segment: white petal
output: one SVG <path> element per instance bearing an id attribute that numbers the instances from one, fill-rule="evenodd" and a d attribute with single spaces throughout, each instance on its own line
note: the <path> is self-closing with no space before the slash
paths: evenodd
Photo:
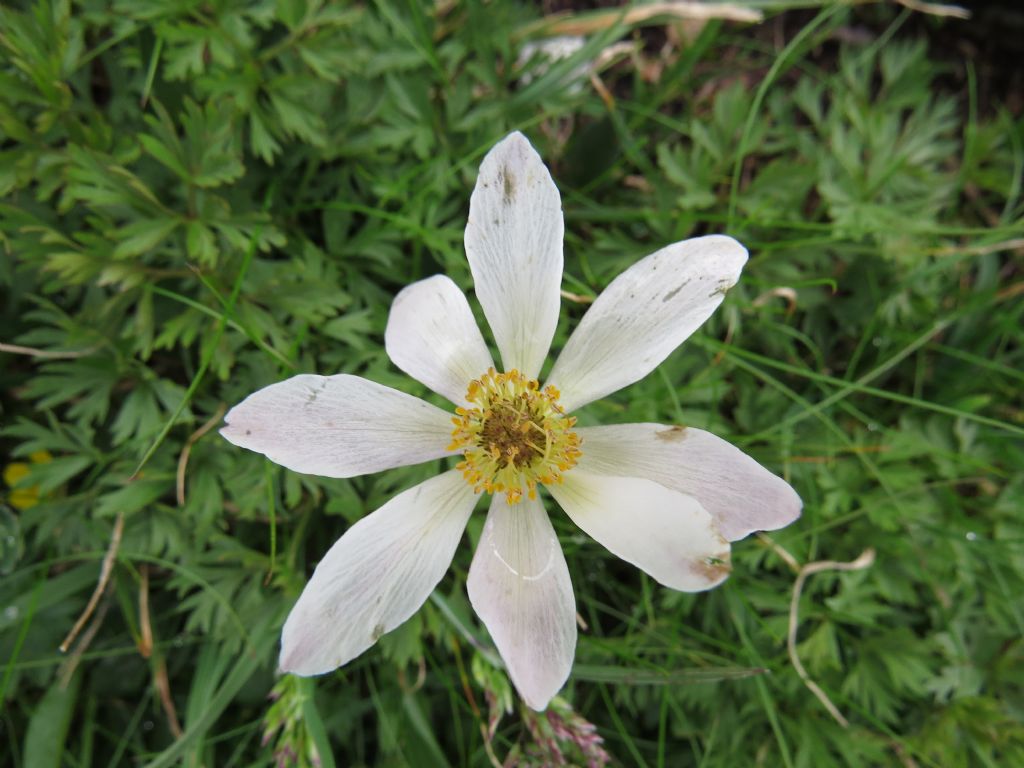
<path id="1" fill-rule="evenodd" d="M 259 390 L 231 409 L 225 418 L 227 425 L 219 432 L 235 445 L 262 453 L 274 462 L 298 472 L 333 477 L 350 477 L 423 462 L 452 454 L 447 449 L 451 434 L 450 415 L 432 405 L 412 396 L 356 376 L 342 374 L 328 377 L 310 374 L 302 374 Z"/>
<path id="2" fill-rule="evenodd" d="M 570 411 L 637 381 L 648 374 L 709 317 L 722 301 L 726 291 L 736 283 L 747 257 L 746 249 L 732 238 L 715 235 L 687 240 L 670 245 L 641 260 L 622 273 L 599 295 L 571 336 L 556 362 L 548 381 L 562 391 L 561 404 Z"/>
<path id="3" fill-rule="evenodd" d="M 464 404 L 469 383 L 483 374 L 494 364 L 465 296 L 452 280 L 445 276 L 439 275 L 411 284 L 397 295 L 392 305 L 385 334 L 386 351 L 396 366 L 434 391 L 459 405 Z"/>
<path id="4" fill-rule="evenodd" d="M 355 523 L 324 556 L 291 612 L 283 628 L 280 667 L 284 671 L 302 675 L 323 674 L 345 664 L 374 644 L 381 635 L 398 627 L 419 609 L 448 569 L 477 498 L 458 472 L 451 470 L 402 493 L 371 514 Z"/>
<path id="5" fill-rule="evenodd" d="M 683 591 L 700 591 L 716 586 L 726 578 L 730 570 L 730 549 L 728 543 L 717 530 L 709 513 L 694 499 L 646 479 L 608 476 L 586 472 L 577 467 L 565 473 L 563 484 L 547 486 L 548 490 L 574 522 L 589 535 L 619 557 L 635 565 L 666 586 Z"/>
<path id="6" fill-rule="evenodd" d="M 709 432 L 691 427 L 671 427 L 664 424 L 617 424 L 599 427 L 584 427 L 578 430 L 584 446 L 584 454 L 577 466 L 588 472 L 644 477 L 695 499 L 711 514 L 722 535 L 732 543 L 758 530 L 772 530 L 786 526 L 798 518 L 803 505 L 796 491 L 786 481 L 770 472 L 736 447 Z"/>
<path id="7" fill-rule="evenodd" d="M 563 686 L 571 671 L 577 636 L 574 598 L 569 574 L 562 550 L 541 501 L 525 499 L 510 507 L 501 493 L 493 497 L 487 520 L 470 569 L 467 587 L 473 608 L 486 626 L 508 668 L 511 679 L 527 705 L 540 712 Z"/>
<path id="8" fill-rule="evenodd" d="M 540 157 L 523 135 L 517 132 L 511 134 L 494 147 L 483 160 L 471 201 L 465 237 L 465 247 L 475 283 L 475 290 L 495 337 L 505 370 L 517 369 L 531 379 L 538 376 L 552 339 L 558 319 L 563 258 L 563 220 L 559 193 Z"/>
<path id="9" fill-rule="evenodd" d="M 727 540 L 736 541 L 757 530 L 776 530 L 789 524 L 800 516 L 802 502 L 790 485 L 728 442 L 700 429 L 644 423 L 580 428 L 578 432 L 583 444 L 583 454 L 578 463 L 579 468 L 596 473 L 642 477 L 693 497 L 712 515 L 719 530 Z"/>

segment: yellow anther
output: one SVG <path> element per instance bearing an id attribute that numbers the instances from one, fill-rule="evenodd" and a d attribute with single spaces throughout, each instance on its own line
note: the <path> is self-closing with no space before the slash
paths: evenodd
<path id="1" fill-rule="evenodd" d="M 462 451 L 465 459 L 456 465 L 476 492 L 504 493 L 509 504 L 516 504 L 525 495 L 535 500 L 537 484 L 560 483 L 563 473 L 574 467 L 582 454 L 578 435 L 571 430 L 577 420 L 567 416 L 557 402 L 559 391 L 550 385 L 542 389 L 537 380 L 527 379 L 515 369 L 501 374 L 492 368 L 468 385 L 466 398 L 472 407 L 456 409 L 450 450 Z"/>

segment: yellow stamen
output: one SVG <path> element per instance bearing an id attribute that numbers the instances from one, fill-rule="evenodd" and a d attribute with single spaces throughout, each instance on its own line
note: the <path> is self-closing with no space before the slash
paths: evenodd
<path id="1" fill-rule="evenodd" d="M 508 504 L 516 504 L 525 494 L 531 499 L 536 499 L 538 484 L 562 483 L 562 474 L 574 467 L 582 454 L 578 435 L 572 429 L 577 419 L 566 415 L 558 403 L 559 391 L 551 385 L 541 389 L 537 380 L 528 379 L 516 370 L 499 374 L 492 368 L 468 385 L 467 399 L 473 407 L 456 409 L 450 450 L 462 451 L 465 459 L 456 465 L 476 492 L 505 493 Z"/>

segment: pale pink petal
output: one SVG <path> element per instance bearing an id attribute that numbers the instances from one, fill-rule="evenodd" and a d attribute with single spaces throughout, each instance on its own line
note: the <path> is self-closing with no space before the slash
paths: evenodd
<path id="1" fill-rule="evenodd" d="M 563 483 L 547 486 L 548 490 L 573 521 L 589 535 L 616 555 L 642 569 L 659 582 L 674 589 L 691 592 L 706 590 L 722 582 L 728 575 L 731 567 L 729 543 L 718 532 L 710 515 L 696 500 L 646 479 L 610 476 L 587 472 L 577 467 L 565 473 Z"/>
<path id="2" fill-rule="evenodd" d="M 465 237 L 465 246 L 475 284 L 475 290 L 494 335 L 506 371 L 517 369 L 529 378 L 537 378 L 548 351 L 558 319 L 563 258 L 563 220 L 559 193 L 540 157 L 523 135 L 515 131 L 496 145 L 483 160 L 471 201 Z"/>
<path id="3" fill-rule="evenodd" d="M 376 642 L 382 635 L 398 627 L 420 608 L 448 569 L 477 498 L 457 471 L 450 471 L 401 493 L 376 511 L 358 521 L 332 546 L 318 566 L 288 617 L 283 630 L 280 666 L 283 671 L 306 676 L 326 673 L 352 660 Z"/>
<path id="4" fill-rule="evenodd" d="M 451 416 L 438 408 L 417 398 L 359 377 L 345 374 L 330 376 L 303 374 L 266 387 L 252 394 L 229 411 L 225 418 L 227 425 L 219 432 L 231 443 L 263 454 L 276 463 L 298 472 L 331 477 L 350 477 L 423 462 L 450 455 Z"/>
<path id="5" fill-rule="evenodd" d="M 722 301 L 726 292 L 736 283 L 748 254 L 736 240 L 713 234 L 672 244 L 641 260 L 622 273 L 601 293 L 582 319 L 556 361 L 548 381 L 561 391 L 561 404 L 570 411 L 637 381 L 649 373 L 711 316 Z"/>
<path id="6" fill-rule="evenodd" d="M 562 550 L 541 501 L 525 499 L 510 507 L 503 494 L 494 494 L 486 523 L 470 569 L 467 587 L 473 608 L 487 627 L 507 667 L 514 686 L 529 706 L 541 712 L 565 683 L 571 670 L 576 642 L 575 603 L 569 574 Z"/>
<path id="7" fill-rule="evenodd" d="M 463 405 L 469 383 L 483 374 L 494 364 L 463 292 L 447 276 L 439 275 L 412 284 L 401 291 L 392 304 L 385 335 L 387 353 L 396 366 L 434 391 L 459 405 Z"/>
<path id="8" fill-rule="evenodd" d="M 693 497 L 710 513 L 723 536 L 730 541 L 741 539 L 754 531 L 779 529 L 793 522 L 801 513 L 802 502 L 790 485 L 728 442 L 700 429 L 643 423 L 592 427 L 577 429 L 584 446 L 578 468 L 595 473 L 642 477 Z"/>

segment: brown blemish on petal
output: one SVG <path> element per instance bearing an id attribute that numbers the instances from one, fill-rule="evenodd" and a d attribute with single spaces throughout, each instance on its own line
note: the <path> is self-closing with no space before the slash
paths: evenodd
<path id="1" fill-rule="evenodd" d="M 661 301 L 664 303 L 669 301 L 673 298 L 687 285 L 689 284 L 690 280 L 688 279 L 679 285 L 679 286 L 665 294 Z"/>
<path id="2" fill-rule="evenodd" d="M 504 203 L 507 205 L 511 204 L 515 195 L 516 189 L 516 180 L 514 176 L 507 167 L 503 171 L 503 191 Z"/>
<path id="3" fill-rule="evenodd" d="M 731 563 L 728 558 L 710 557 L 703 560 L 699 560 L 695 561 L 690 564 L 692 570 L 703 578 L 710 582 L 717 582 L 728 576 L 731 571 Z"/>
<path id="4" fill-rule="evenodd" d="M 720 295 L 724 296 L 736 284 L 725 280 L 720 280 L 717 287 L 709 294 L 709 298 L 713 298 L 716 296 Z"/>
<path id="5" fill-rule="evenodd" d="M 328 382 L 325 378 L 316 389 L 310 389 L 305 402 L 302 406 L 307 407 L 311 405 L 316 401 L 319 394 L 326 389 L 328 385 Z"/>
<path id="6" fill-rule="evenodd" d="M 371 634 L 371 638 L 372 642 L 377 642 L 381 636 L 385 633 L 385 629 L 383 624 L 378 624 L 374 626 Z"/>
<path id="7" fill-rule="evenodd" d="M 678 442 L 684 440 L 687 436 L 687 427 L 679 425 L 675 425 L 667 429 L 660 430 L 655 433 L 656 438 L 668 442 Z"/>

